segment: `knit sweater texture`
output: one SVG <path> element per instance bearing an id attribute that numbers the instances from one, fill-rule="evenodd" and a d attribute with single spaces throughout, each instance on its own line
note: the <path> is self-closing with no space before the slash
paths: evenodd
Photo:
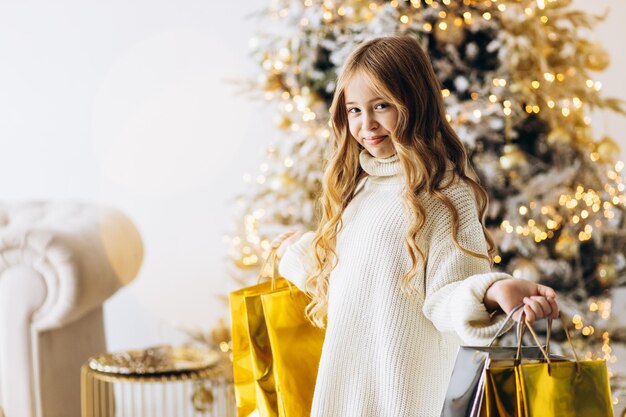
<path id="1" fill-rule="evenodd" d="M 426 259 L 426 267 L 418 257 L 416 283 L 426 282 L 425 297 L 407 295 L 401 289 L 401 279 L 410 268 L 411 262 L 404 240 L 409 228 L 409 219 L 402 203 L 402 191 L 405 183 L 398 155 L 380 160 L 362 150 L 359 163 L 368 175 L 359 182 L 353 198 L 342 214 L 343 228 L 338 235 L 336 246 L 338 264 L 329 277 L 327 329 L 318 371 L 311 414 L 315 417 L 439 417 L 459 345 L 483 345 L 494 335 L 504 318 L 501 313 L 491 318 L 483 303 L 485 292 L 492 283 L 511 276 L 492 271 L 488 261 L 463 253 L 452 241 L 452 214 L 442 202 L 427 194 L 420 196 L 426 212 L 426 221 L 416 240 Z M 444 190 L 459 212 L 458 242 L 466 249 L 486 255 L 488 251 L 471 187 L 456 179 Z M 307 232 L 286 251 L 279 264 L 279 272 L 303 290 L 306 277 L 315 269 L 312 251 L 313 232 Z M 423 284 L 417 287 L 424 294 Z M 452 170 L 445 174 L 451 179 Z"/>

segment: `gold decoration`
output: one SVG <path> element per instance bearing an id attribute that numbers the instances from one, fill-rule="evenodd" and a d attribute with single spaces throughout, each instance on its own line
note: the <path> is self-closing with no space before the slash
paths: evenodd
<path id="1" fill-rule="evenodd" d="M 292 126 L 292 122 L 290 118 L 283 114 L 277 118 L 276 122 L 276 126 L 280 128 L 281 129 L 288 129 Z"/>
<path id="2" fill-rule="evenodd" d="M 579 125 L 574 128 L 574 132 L 575 139 L 577 143 L 582 149 L 591 151 L 593 148 L 593 131 L 591 127 L 587 125 Z"/>
<path id="3" fill-rule="evenodd" d="M 449 15 L 448 17 L 439 21 L 435 26 L 434 36 L 437 41 L 442 44 L 451 44 L 455 46 L 458 46 L 462 44 L 465 38 L 464 25 L 463 27 L 462 19 L 453 15 Z"/>
<path id="4" fill-rule="evenodd" d="M 548 135 L 546 140 L 549 145 L 566 144 L 570 143 L 572 138 L 569 132 L 562 128 L 554 128 Z"/>
<path id="5" fill-rule="evenodd" d="M 283 85 L 282 80 L 280 73 L 272 72 L 267 75 L 262 87 L 264 91 L 269 92 L 277 90 L 282 89 Z"/>
<path id="6" fill-rule="evenodd" d="M 194 385 L 194 391 L 192 395 L 192 403 L 195 410 L 203 413 L 209 411 L 214 401 L 214 396 L 212 390 L 208 389 L 201 381 L 197 381 Z"/>
<path id="7" fill-rule="evenodd" d="M 608 256 L 604 255 L 601 260 L 596 267 L 596 276 L 598 281 L 603 288 L 607 288 L 614 285 L 618 275 L 617 270 L 615 263 L 610 260 Z"/>
<path id="8" fill-rule="evenodd" d="M 500 158 L 500 164 L 502 168 L 506 170 L 510 170 L 521 167 L 526 164 L 527 160 L 525 153 L 515 144 L 506 144 L 504 147 L 504 154 Z"/>
<path id="9" fill-rule="evenodd" d="M 203 350 L 191 347 L 181 347 L 175 348 L 171 346 L 165 345 L 145 349 L 103 354 L 90 358 L 88 364 L 91 369 L 104 373 L 128 375 L 147 374 L 175 373 L 201 369 L 213 366 L 218 362 L 220 355 L 216 352 Z"/>
<path id="10" fill-rule="evenodd" d="M 610 162 L 614 161 L 618 159 L 620 155 L 620 147 L 610 136 L 606 135 L 596 144 L 596 150 L 602 162 Z"/>
<path id="11" fill-rule="evenodd" d="M 151 374 L 127 374 L 105 373 L 94 370 L 88 363 L 81 366 L 81 404 L 83 417 L 110 417 L 119 416 L 122 409 L 125 417 L 153 416 L 156 409 L 159 415 L 167 416 L 174 415 L 196 415 L 199 411 L 205 415 L 229 417 L 235 417 L 237 411 L 233 381 L 233 361 L 225 355 L 219 355 L 218 360 L 210 367 L 196 370 Z M 135 404 L 131 409 L 125 408 L 127 404 Z"/>
<path id="12" fill-rule="evenodd" d="M 559 9 L 563 7 L 566 7 L 572 4 L 572 0 L 549 0 L 545 2 L 546 6 L 546 8 Z"/>
<path id="13" fill-rule="evenodd" d="M 585 58 L 585 63 L 586 67 L 592 70 L 597 71 L 603 71 L 609 66 L 610 62 L 610 57 L 607 51 L 599 44 L 593 44 L 590 48 Z"/>
<path id="14" fill-rule="evenodd" d="M 216 327 L 211 330 L 211 335 L 215 344 L 218 345 L 224 342 L 229 342 L 231 338 L 229 328 L 225 324 L 223 318 L 220 318 Z"/>
<path id="15" fill-rule="evenodd" d="M 528 259 L 519 257 L 512 262 L 513 266 L 513 270 L 512 274 L 515 278 L 519 278 L 524 279 L 535 282 L 539 282 L 541 277 L 538 269 L 534 262 Z"/>
<path id="16" fill-rule="evenodd" d="M 565 259 L 570 260 L 576 257 L 578 253 L 579 248 L 578 243 L 574 237 L 565 230 L 559 237 L 555 245 L 555 252 L 561 257 Z"/>

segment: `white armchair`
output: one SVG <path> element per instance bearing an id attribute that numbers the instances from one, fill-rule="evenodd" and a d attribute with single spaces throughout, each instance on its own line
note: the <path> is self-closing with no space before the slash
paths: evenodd
<path id="1" fill-rule="evenodd" d="M 80 366 L 91 356 L 106 351 L 102 310 L 103 303 L 120 288 L 134 279 L 143 260 L 143 245 L 137 229 L 125 215 L 114 209 L 101 206 L 71 203 L 28 203 L 8 205 L 0 203 L 0 416 L 13 417 L 71 417 L 80 415 Z"/>

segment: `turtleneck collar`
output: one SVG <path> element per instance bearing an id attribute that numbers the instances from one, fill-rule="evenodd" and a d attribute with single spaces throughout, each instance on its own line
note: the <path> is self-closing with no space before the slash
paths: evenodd
<path id="1" fill-rule="evenodd" d="M 392 183 L 402 183 L 404 180 L 402 173 L 402 167 L 397 154 L 391 156 L 386 158 L 377 158 L 373 156 L 365 149 L 363 149 L 359 156 L 361 168 L 369 175 L 372 182 L 389 184 Z"/>

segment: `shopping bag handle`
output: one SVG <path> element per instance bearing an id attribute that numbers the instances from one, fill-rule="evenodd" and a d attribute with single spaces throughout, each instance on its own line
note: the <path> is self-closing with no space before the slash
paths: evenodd
<path id="1" fill-rule="evenodd" d="M 525 305 L 522 303 L 513 308 L 508 314 L 504 321 L 497 331 L 495 335 L 491 340 L 487 346 L 491 347 L 496 340 L 505 333 L 507 328 L 513 319 L 513 315 Z M 518 322 L 517 331 L 518 340 L 522 337 L 523 329 Z M 550 334 L 548 332 L 548 339 Z"/>
<path id="2" fill-rule="evenodd" d="M 521 355 L 524 331 L 525 326 L 522 324 L 525 316 L 523 311 L 517 324 L 516 333 L 516 337 L 518 343 L 514 362 L 517 366 L 521 361 Z M 513 308 L 508 314 L 502 325 L 500 327 L 493 338 L 488 345 L 488 348 L 492 346 L 496 339 L 506 332 L 507 327 L 513 319 L 513 315 L 518 311 L 523 308 L 525 304 L 521 303 Z M 546 332 L 546 350 L 548 350 L 551 337 L 552 319 L 548 317 L 548 326 Z M 539 349 L 544 349 L 541 345 Z"/>
<path id="3" fill-rule="evenodd" d="M 535 342 L 538 346 L 543 355 L 547 362 L 548 368 L 548 374 L 551 375 L 551 371 L 548 344 L 544 350 L 537 336 L 530 323 L 526 319 L 525 313 L 523 311 L 520 321 L 524 323 L 524 327 L 528 328 Z M 559 318 L 567 338 L 569 344 L 572 350 L 574 357 L 576 365 L 577 375 L 580 371 L 580 361 L 573 344 L 569 333 L 567 325 L 564 319 L 563 320 L 563 316 L 559 311 Z M 521 338 L 518 342 L 518 355 L 521 349 Z M 551 327 L 551 320 L 549 320 L 549 327 Z"/>
<path id="4" fill-rule="evenodd" d="M 271 289 L 273 292 L 276 288 L 278 280 L 280 276 L 278 271 L 279 259 L 277 253 L 277 248 L 272 248 L 262 264 L 258 277 L 257 284 L 261 282 L 265 270 L 268 263 L 270 263 L 272 267 L 271 269 L 271 273 L 269 277 L 271 280 Z M 291 294 L 293 295 L 292 285 L 288 279 L 285 280 L 288 286 Z"/>

